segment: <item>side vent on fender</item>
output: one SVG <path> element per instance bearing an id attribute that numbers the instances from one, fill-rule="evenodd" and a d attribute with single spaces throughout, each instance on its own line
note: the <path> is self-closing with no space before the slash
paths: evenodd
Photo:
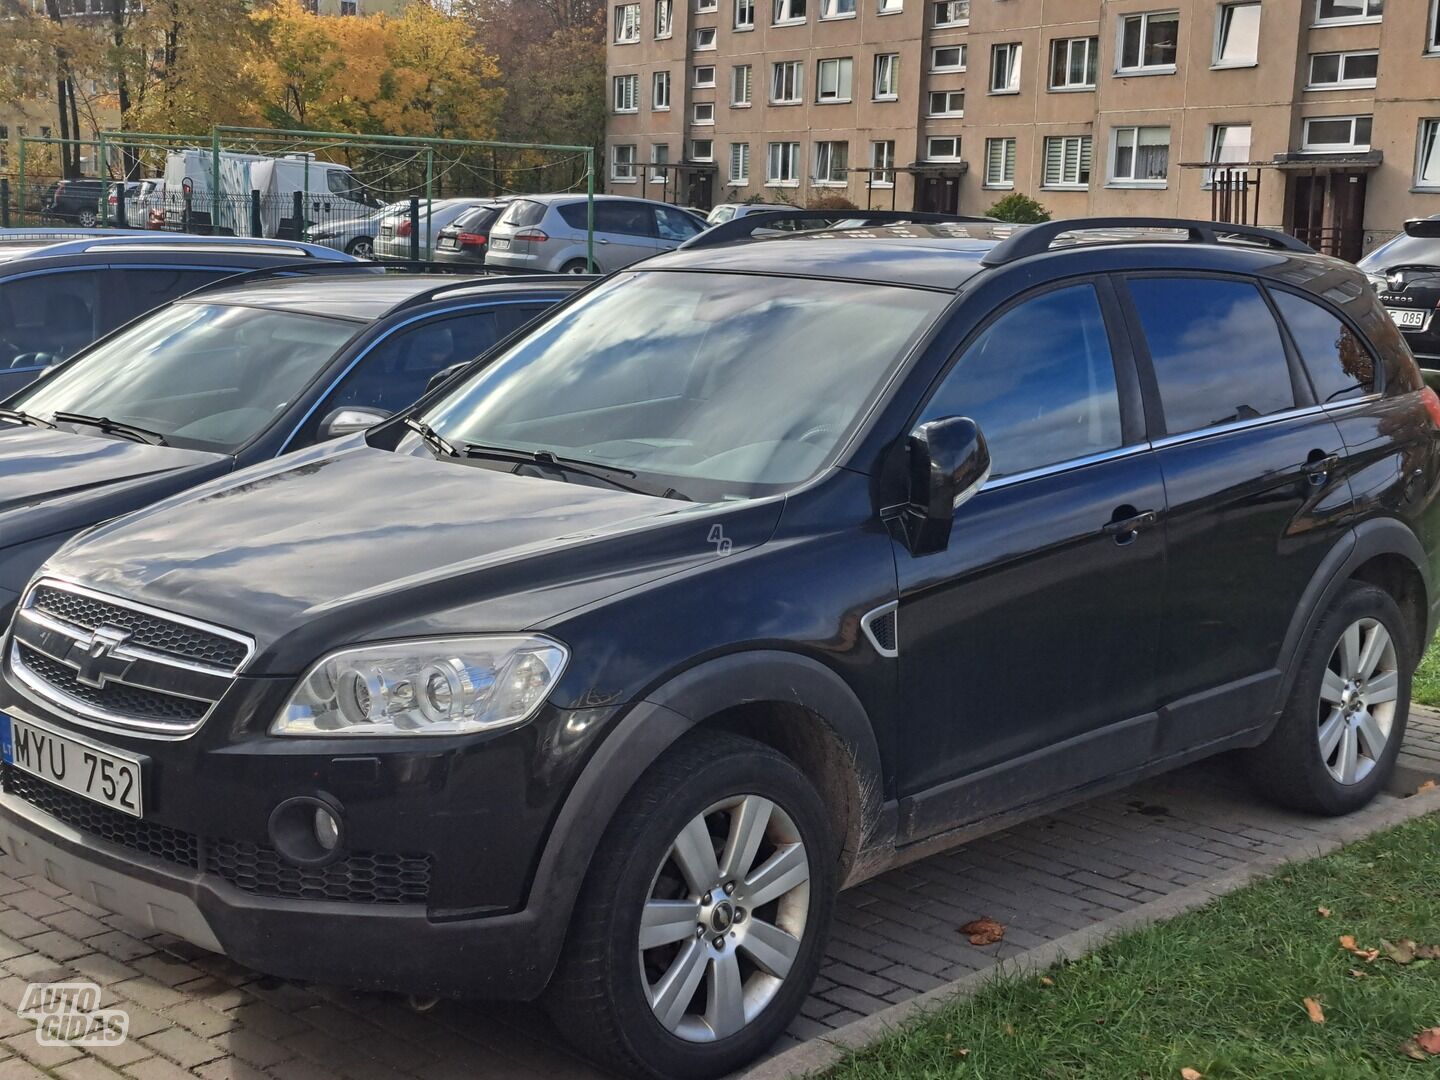
<path id="1" fill-rule="evenodd" d="M 880 655 L 889 658 L 898 658 L 898 602 L 892 601 L 865 614 L 861 619 L 861 627 L 868 639 Z"/>

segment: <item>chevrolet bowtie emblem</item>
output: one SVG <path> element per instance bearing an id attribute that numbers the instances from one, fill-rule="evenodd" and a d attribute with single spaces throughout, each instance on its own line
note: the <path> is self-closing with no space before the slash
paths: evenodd
<path id="1" fill-rule="evenodd" d="M 77 665 L 76 678 L 83 685 L 97 689 L 103 689 L 109 681 L 121 679 L 135 661 L 116 655 L 116 651 L 129 639 L 130 633 L 108 626 L 102 626 L 93 631 L 89 638 L 75 641 L 70 650 L 69 662 Z"/>

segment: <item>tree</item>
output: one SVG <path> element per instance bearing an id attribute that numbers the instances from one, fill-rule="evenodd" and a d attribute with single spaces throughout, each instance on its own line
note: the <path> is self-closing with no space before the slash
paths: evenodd
<path id="1" fill-rule="evenodd" d="M 1033 224 L 1049 221 L 1051 216 L 1047 209 L 1036 200 L 1020 192 L 1013 192 L 997 201 L 987 212 L 988 215 L 1001 221 L 1019 224 Z"/>

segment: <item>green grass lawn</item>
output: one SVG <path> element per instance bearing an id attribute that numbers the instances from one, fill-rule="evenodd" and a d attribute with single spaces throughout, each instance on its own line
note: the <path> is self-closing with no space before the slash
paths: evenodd
<path id="1" fill-rule="evenodd" d="M 1414 1061 L 1402 1047 L 1421 1030 L 1440 1026 L 1440 960 L 1417 960 L 1402 966 L 1385 955 L 1380 939 L 1440 945 L 1440 815 L 1431 815 L 1321 859 L 1288 868 L 1280 877 L 1240 890 L 1203 909 L 1116 940 L 1096 953 L 1038 975 L 996 981 L 976 996 L 947 1006 L 827 1072 L 826 1080 L 914 1080 L 949 1077 L 1015 1080 L 1070 1078 L 1101 1080 L 1179 1080 L 1191 1068 L 1208 1080 L 1347 1080 L 1440 1076 L 1440 1055 Z M 1373 962 L 1353 955 L 1338 944 L 1341 935 L 1353 935 L 1361 949 L 1382 949 Z M 1306 997 L 1318 1001 L 1325 1023 L 1315 1023 L 1307 1013 Z"/>
<path id="2" fill-rule="evenodd" d="M 1412 694 L 1413 700 L 1419 704 L 1440 707 L 1440 640 L 1436 641 L 1426 653 L 1416 673 Z"/>

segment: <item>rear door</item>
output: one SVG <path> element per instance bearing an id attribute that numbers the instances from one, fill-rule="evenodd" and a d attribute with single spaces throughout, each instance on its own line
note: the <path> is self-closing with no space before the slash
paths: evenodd
<path id="1" fill-rule="evenodd" d="M 624 267 L 655 254 L 660 247 L 653 209 L 645 202 L 613 201 L 597 201 L 595 208 L 595 257 L 601 272 L 609 272 Z M 580 212 L 584 214 L 584 206 L 580 203 Z"/>
<path id="2" fill-rule="evenodd" d="M 1283 335 L 1270 301 L 1256 282 L 1247 278 L 1167 272 L 1129 275 L 1122 281 L 1168 504 L 1166 529 L 1169 560 L 1159 667 L 1162 714 L 1159 750 L 1170 753 L 1261 724 L 1279 683 L 1277 664 L 1284 636 L 1305 588 L 1337 538 L 1350 503 L 1339 429 L 1316 399 L 1298 355 Z"/>

